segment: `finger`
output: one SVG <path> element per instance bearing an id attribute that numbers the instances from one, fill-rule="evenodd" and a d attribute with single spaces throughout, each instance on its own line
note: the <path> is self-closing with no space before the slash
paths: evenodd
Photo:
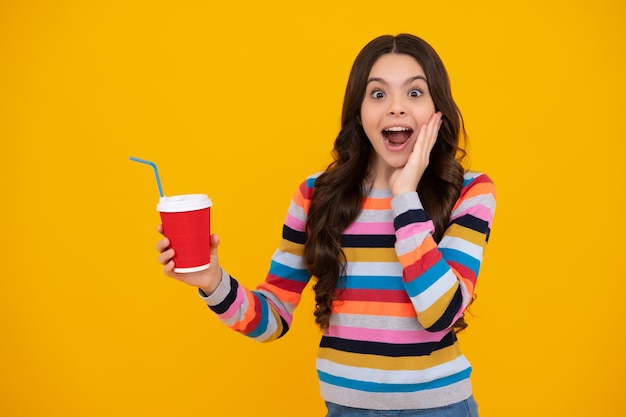
<path id="1" fill-rule="evenodd" d="M 428 121 L 420 126 L 412 154 L 409 157 L 409 163 L 417 166 L 427 164 L 430 158 L 430 154 L 437 138 L 439 127 L 438 127 L 441 116 L 441 112 L 435 112 L 429 117 Z"/>
<path id="2" fill-rule="evenodd" d="M 441 119 L 441 112 L 437 112 L 430 116 L 428 123 L 427 124 L 427 139 L 431 139 L 437 135 L 438 131 L 439 123 Z"/>
<path id="3" fill-rule="evenodd" d="M 163 234 L 163 228 L 162 224 L 159 224 L 157 227 L 157 232 L 161 234 Z"/>
<path id="4" fill-rule="evenodd" d="M 426 155 L 428 155 L 428 151 L 425 149 L 428 145 L 428 128 L 430 121 L 421 125 L 419 129 L 418 134 L 414 148 L 412 157 L 415 162 L 422 159 Z"/>
<path id="5" fill-rule="evenodd" d="M 163 271 L 165 275 L 172 278 L 176 278 L 176 273 L 172 270 L 174 270 L 175 265 L 173 261 L 170 261 L 164 264 L 164 266 Z"/>
<path id="6" fill-rule="evenodd" d="M 423 152 L 423 156 L 429 158 L 430 154 L 435 143 L 437 138 L 440 125 L 441 117 L 441 113 L 436 111 L 430 118 L 426 127 L 426 131 L 424 141 Z"/>
<path id="7" fill-rule="evenodd" d="M 170 246 L 170 242 L 168 238 L 163 238 L 158 242 L 156 247 L 157 251 L 161 253 L 162 252 Z"/>
<path id="8" fill-rule="evenodd" d="M 218 249 L 220 242 L 218 235 L 214 234 L 210 236 L 210 243 L 211 247 L 210 254 L 210 258 L 211 266 L 217 266 L 219 265 L 218 254 Z"/>
<path id="9" fill-rule="evenodd" d="M 168 249 L 161 253 L 158 258 L 158 262 L 163 265 L 165 265 L 169 262 L 171 261 L 174 256 L 175 253 L 173 249 Z"/>
<path id="10" fill-rule="evenodd" d="M 211 255 L 217 255 L 217 250 L 220 243 L 220 240 L 218 235 L 216 234 L 212 234 L 210 237 L 210 243 L 211 251 Z"/>

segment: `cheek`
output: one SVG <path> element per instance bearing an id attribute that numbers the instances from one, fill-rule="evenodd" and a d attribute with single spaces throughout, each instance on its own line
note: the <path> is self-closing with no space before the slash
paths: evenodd
<path id="1" fill-rule="evenodd" d="M 378 122 L 377 118 L 375 114 L 370 107 L 365 105 L 361 107 L 360 118 L 360 122 L 364 129 L 370 129 L 375 126 L 376 126 Z"/>
<path id="2" fill-rule="evenodd" d="M 366 135 L 370 140 L 376 137 L 377 132 L 378 133 L 378 126 L 370 122 L 368 123 L 369 119 L 366 119 L 362 121 L 362 127 Z"/>
<path id="3" fill-rule="evenodd" d="M 426 123 L 427 123 L 430 118 L 435 112 L 435 108 L 434 104 L 430 105 L 422 106 L 414 112 L 414 117 L 416 120 L 420 125 Z"/>

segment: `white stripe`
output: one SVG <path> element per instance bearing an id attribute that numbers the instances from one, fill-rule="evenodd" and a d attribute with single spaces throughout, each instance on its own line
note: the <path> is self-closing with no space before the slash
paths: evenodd
<path id="1" fill-rule="evenodd" d="M 304 211 L 303 207 L 301 207 L 293 200 L 291 200 L 288 210 L 288 213 L 292 216 L 304 222 L 306 221 L 307 217 Z"/>
<path id="2" fill-rule="evenodd" d="M 402 265 L 398 262 L 350 262 L 347 266 L 347 275 L 366 276 L 402 276 Z"/>
<path id="3" fill-rule="evenodd" d="M 277 328 L 277 324 L 275 320 L 273 319 L 273 315 L 270 310 L 268 313 L 270 317 L 266 331 L 261 334 L 253 339 L 260 342 L 264 342 L 271 338 L 274 333 L 275 333 Z"/>
<path id="4" fill-rule="evenodd" d="M 385 384 L 416 384 L 429 382 L 458 373 L 470 367 L 469 361 L 462 355 L 446 363 L 422 370 L 385 370 L 357 367 L 339 364 L 325 359 L 317 358 L 317 369 L 328 374 L 343 377 L 349 374 L 349 379 L 361 381 Z"/>
<path id="5" fill-rule="evenodd" d="M 476 196 L 465 199 L 451 214 L 451 218 L 455 218 L 459 216 L 459 214 L 468 211 L 471 213 L 471 208 L 483 206 L 489 209 L 493 213 L 495 209 L 496 204 L 494 196 L 491 194 L 482 194 Z"/>
<path id="6" fill-rule="evenodd" d="M 449 236 L 444 236 L 437 247 L 442 248 L 454 249 L 464 253 L 478 260 L 482 260 L 483 251 L 483 247 L 480 246 L 461 238 L 457 237 Z"/>
<path id="7" fill-rule="evenodd" d="M 321 393 L 324 400 L 349 407 L 379 410 L 420 409 L 441 407 L 459 402 L 468 398 L 472 393 L 471 383 L 469 379 L 466 379 L 444 387 L 424 391 L 395 393 L 378 393 L 357 391 L 320 382 Z"/>
<path id="8" fill-rule="evenodd" d="M 356 221 L 357 222 L 364 222 L 362 223 L 372 222 L 376 223 L 391 222 L 393 221 L 393 214 L 391 209 L 386 210 L 382 210 L 366 209 L 367 210 L 362 210 Z"/>
<path id="9" fill-rule="evenodd" d="M 427 229 L 419 233 L 413 234 L 401 240 L 396 241 L 395 245 L 398 256 L 401 256 L 407 253 L 414 251 L 416 247 L 420 246 L 427 237 L 431 234 L 431 230 Z"/>
<path id="10" fill-rule="evenodd" d="M 392 317 L 386 317 L 368 315 L 354 314 L 341 314 L 335 313 L 331 315 L 330 322 L 330 326 L 343 326 L 357 328 L 383 330 L 421 331 L 425 330 L 419 323 L 416 318 Z"/>
<path id="11" fill-rule="evenodd" d="M 272 259 L 280 264 L 287 266 L 291 268 L 297 269 L 301 270 L 306 269 L 303 258 L 301 256 L 279 250 L 276 250 L 272 258 Z"/>
<path id="12" fill-rule="evenodd" d="M 459 281 L 459 284 L 462 292 L 463 304 L 463 311 L 468 306 L 471 301 L 471 297 L 469 292 L 468 289 L 463 281 Z"/>
<path id="13" fill-rule="evenodd" d="M 433 305 L 437 301 L 458 282 L 456 275 L 449 269 L 442 277 L 438 279 L 429 287 L 424 291 L 413 298 L 418 314 L 424 311 Z"/>

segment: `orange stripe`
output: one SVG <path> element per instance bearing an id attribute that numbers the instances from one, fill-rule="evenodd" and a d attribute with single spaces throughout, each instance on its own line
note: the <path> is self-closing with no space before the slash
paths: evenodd
<path id="1" fill-rule="evenodd" d="M 298 191 L 294 194 L 293 199 L 294 201 L 298 206 L 303 207 L 305 206 L 305 200 L 302 194 Z"/>
<path id="2" fill-rule="evenodd" d="M 299 293 L 295 293 L 281 288 L 267 282 L 262 282 L 258 287 L 258 289 L 263 289 L 268 291 L 274 294 L 282 301 L 284 301 L 294 305 L 296 305 L 299 303 L 301 296 Z"/>
<path id="3" fill-rule="evenodd" d="M 387 210 L 391 209 L 391 205 L 390 203 L 391 199 L 388 198 L 382 199 L 366 198 L 363 204 L 363 209 L 376 210 Z"/>
<path id="4" fill-rule="evenodd" d="M 338 301 L 333 304 L 332 311 L 333 313 L 344 314 L 358 314 L 378 316 L 407 317 L 415 317 L 416 313 L 412 304 L 408 303 L 393 303 L 383 302 L 361 301 Z"/>
<path id="5" fill-rule="evenodd" d="M 432 238 L 426 238 L 422 244 L 418 247 L 411 251 L 398 257 L 402 265 L 405 266 L 412 265 L 421 260 L 424 255 L 434 249 L 437 249 L 437 246 L 435 242 Z"/>
<path id="6" fill-rule="evenodd" d="M 453 208 L 453 211 L 465 200 L 469 198 L 481 195 L 493 195 L 495 198 L 496 192 L 495 185 L 490 182 L 484 182 L 482 183 L 478 183 L 470 186 L 470 187 L 463 196 L 463 198 L 458 200 L 457 201 Z"/>
<path id="7" fill-rule="evenodd" d="M 473 185 L 466 193 L 465 196 L 472 197 L 478 195 L 482 195 L 495 194 L 495 187 L 493 183 L 484 182 Z"/>
<path id="8" fill-rule="evenodd" d="M 249 305 L 245 314 L 243 318 L 231 326 L 232 330 L 241 331 L 245 329 L 247 325 L 251 322 L 255 315 L 256 299 L 253 295 L 250 290 L 244 288 L 245 296 L 249 302 Z"/>
<path id="9" fill-rule="evenodd" d="M 474 290 L 474 285 L 473 281 L 467 278 L 461 277 L 459 275 L 456 271 L 454 271 L 457 276 L 464 285 L 471 296 L 473 294 Z"/>

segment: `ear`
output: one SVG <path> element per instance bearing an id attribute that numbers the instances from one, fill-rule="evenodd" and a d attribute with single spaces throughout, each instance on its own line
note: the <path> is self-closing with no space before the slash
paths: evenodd
<path id="1" fill-rule="evenodd" d="M 356 119 L 358 124 L 361 125 L 362 125 L 361 119 L 360 115 L 357 115 Z"/>

